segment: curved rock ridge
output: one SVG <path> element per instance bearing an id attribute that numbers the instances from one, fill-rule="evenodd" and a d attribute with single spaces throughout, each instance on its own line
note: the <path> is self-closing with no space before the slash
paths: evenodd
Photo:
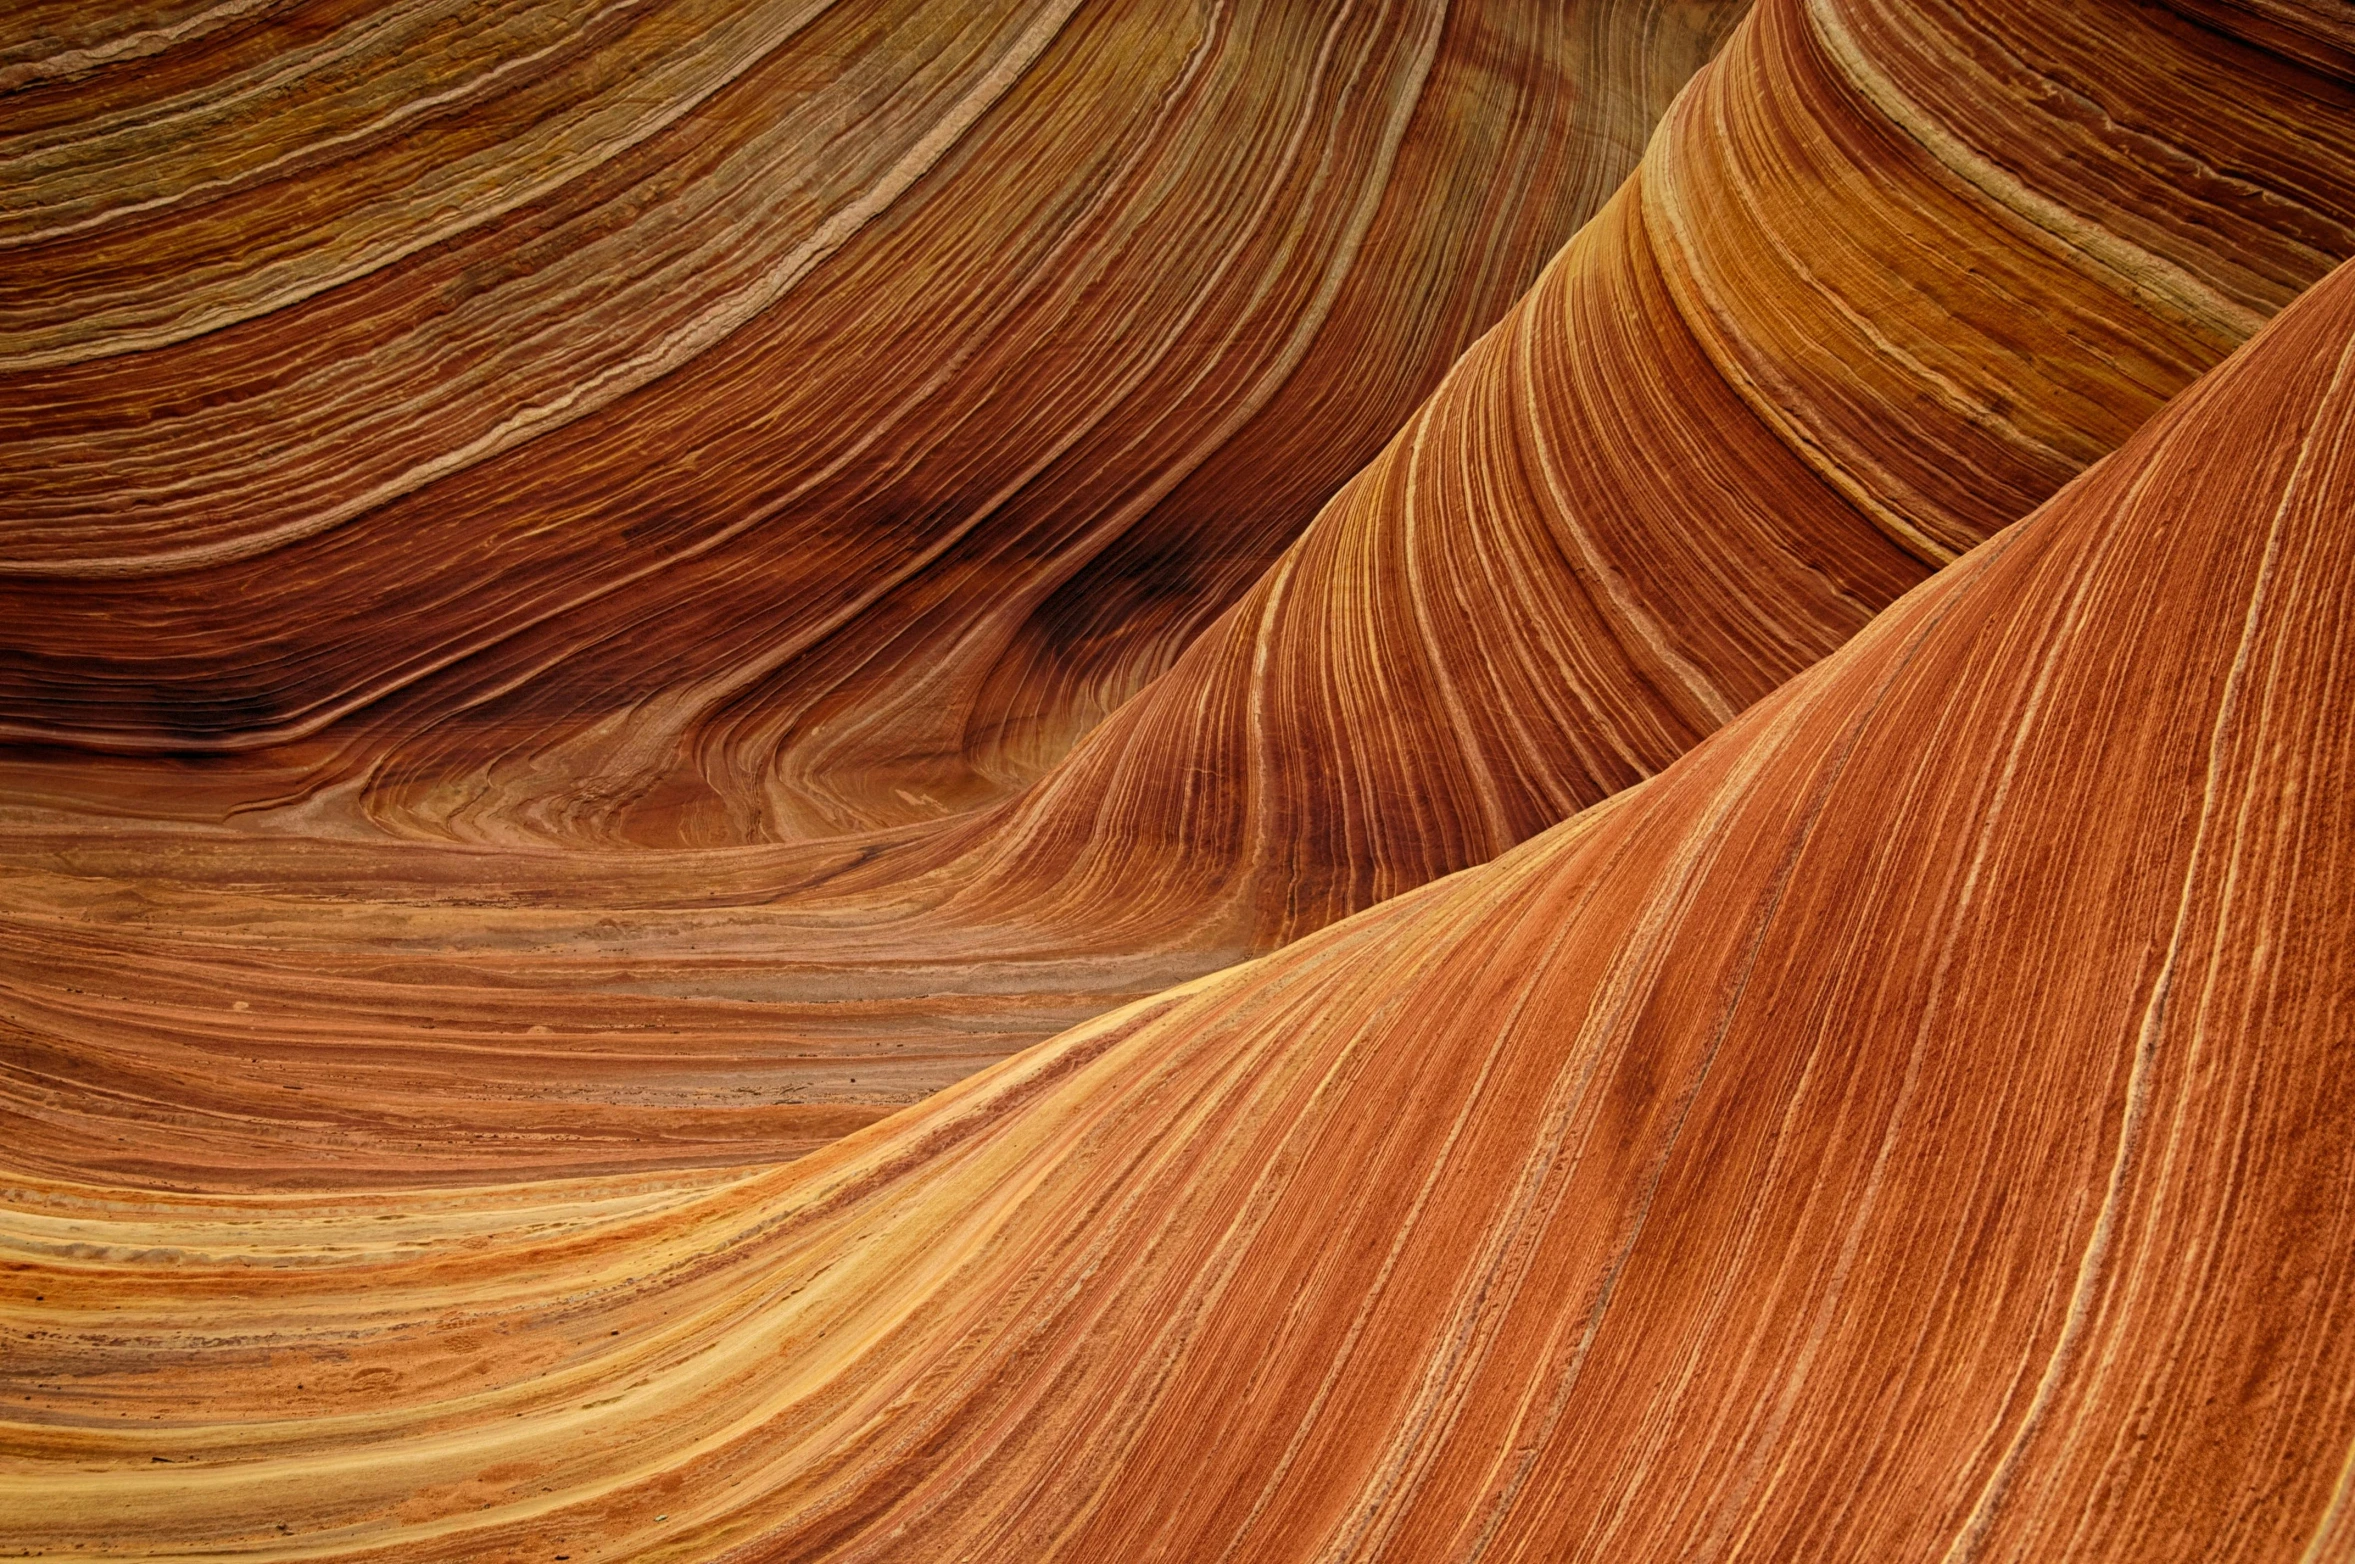
<path id="1" fill-rule="evenodd" d="M 603 1556 L 755 1559 L 2326 1559 L 2355 1549 L 2355 1192 L 2344 1137 L 2355 1095 L 2344 1061 L 2355 937 L 2355 267 L 2329 279 L 2053 501 L 1955 563 L 1671 766 L 1498 859 L 1071 1031 L 788 1168 L 347 1197 L 146 1195 L 27 1179 L 8 1208 L 10 1350 L 5 1515 L 19 1547 L 409 1560 Z"/>
<path id="2" fill-rule="evenodd" d="M 1741 9 L 1733 0 L 1595 0 L 1563 18 L 1490 3 L 1243 6 L 1055 0 L 506 0 L 489 8 L 419 0 L 387 8 L 320 3 L 156 21 L 24 16 L 0 152 L 12 197 L 0 216 L 0 621 L 15 626 L 0 677 L 0 734 L 120 753 L 292 753 L 302 789 L 359 771 L 434 833 L 689 845 L 804 836 L 930 817 L 1024 781 L 1235 597 L 1623 178 L 1665 104 Z M 230 780 L 231 802 L 280 796 L 288 782 Z"/>
<path id="3" fill-rule="evenodd" d="M 1172 165 L 1281 183 L 1274 144 L 1208 105 L 1327 103 L 1318 50 L 1229 58 L 1227 27 L 1303 28 L 1291 11 L 1212 19 L 1190 80 L 1240 96 L 1154 102 L 1151 132 L 1093 90 L 1066 112 L 1111 115 L 1131 159 L 1024 255 L 1088 258 L 1086 286 L 990 252 L 965 358 L 913 354 L 909 311 L 952 309 L 933 281 L 1030 199 L 1063 84 L 1161 57 L 1086 29 L 1147 24 L 1118 6 L 1069 24 L 942 165 L 770 310 L 672 376 L 469 472 L 540 473 L 494 492 L 466 476 L 256 557 L 159 577 L 18 580 L 18 716 L 85 743 L 246 744 L 279 729 L 205 711 L 198 685 L 267 667 L 353 693 L 359 708 L 303 741 L 165 758 L 23 750 L 0 765 L 11 894 L 0 922 L 0 1109 L 21 1169 L 189 1189 L 411 1185 L 762 1162 L 799 1153 L 1087 1017 L 1284 941 L 1496 853 L 1647 775 L 1838 645 L 1943 559 L 2029 509 L 2355 245 L 2355 91 L 2281 19 L 2229 31 L 2149 7 L 1767 1 L 1664 121 L 1637 174 L 1253 587 L 1244 586 L 1381 410 L 1396 414 L 1545 227 L 1522 191 L 1575 208 L 1725 12 L 1600 6 L 1570 33 L 1460 9 L 1445 21 L 1357 255 L 1302 359 L 1258 416 L 1144 512 L 1129 425 L 1032 365 L 1024 344 L 1122 341 L 1105 289 L 1189 309 L 1166 246 L 1114 248 Z M 936 557 L 924 552 L 980 511 L 883 512 L 892 483 L 997 460 L 961 434 L 921 448 L 877 411 L 906 363 L 939 367 L 908 410 L 1014 440 L 1094 430 Z M 816 357 L 833 400 L 794 404 L 858 453 L 828 487 L 707 547 L 629 531 L 675 501 L 724 530 L 751 516 L 802 423 L 744 419 L 740 395 L 803 396 L 778 368 L 849 319 L 861 346 Z M 1309 218 L 1275 197 L 1227 276 L 1267 283 L 1258 318 L 1296 322 Z M 443 635 L 455 612 L 533 622 L 427 673 L 382 637 Z M 1148 374 L 1131 386 L 1190 440 L 1238 405 Z M 307 354 L 307 311 L 363 306 L 353 284 L 255 318 Z M 1171 669 L 1049 765 L 1094 717 L 1170 658 Z M 96 357 L 71 372 L 130 376 L 147 352 Z M 232 351 L 237 326 L 155 352 Z M 46 403 L 42 439 L 77 449 Z M 519 217 L 478 242 L 525 245 Z M 1267 347 L 1242 326 L 1216 353 Z M 1168 353 L 1213 349 L 1171 326 Z"/>
<path id="4" fill-rule="evenodd" d="M 927 818 L 1018 785 L 1154 671 L 1254 577 L 1632 167 L 1658 114 L 1740 11 L 1725 0 L 1596 0 L 1562 15 L 1513 6 L 795 6 L 30 8 L 4 24 L 5 279 L 0 541 L 22 569 L 0 589 L 0 718 L 21 744 L 0 758 L 0 1105 L 17 1167 L 206 1187 L 429 1182 L 776 1158 L 804 1151 L 1021 1045 L 1237 953 L 1078 950 L 1007 915 L 962 929 L 897 894 L 800 911 L 794 893 L 909 840 L 848 828 Z M 536 437 L 498 450 L 468 442 L 521 405 Z M 645 344 L 689 342 L 638 382 Z"/>
<path id="5" fill-rule="evenodd" d="M 1666 764 L 1731 715 L 1826 654 L 1927 571 L 2033 508 L 2338 260 L 2355 253 L 2355 101 L 2343 84 L 2147 7 L 1768 0 L 1672 110 L 1632 181 L 1263 581 L 1161 681 L 1097 731 L 979 843 L 976 901 L 1084 907 L 1083 928 L 1134 904 L 1134 886 L 1197 876 L 1175 908 L 1219 915 L 1258 949 L 1477 861 Z"/>

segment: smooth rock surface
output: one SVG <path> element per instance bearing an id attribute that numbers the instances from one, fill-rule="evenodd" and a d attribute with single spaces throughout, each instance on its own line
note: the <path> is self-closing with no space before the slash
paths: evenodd
<path id="1" fill-rule="evenodd" d="M 9 1217 L 14 1310 L 36 1289 L 44 1328 L 13 1343 L 8 1510 L 25 1545 L 421 1560 L 579 1556 L 783 1558 L 2343 1558 L 2352 1540 L 2347 1453 L 2355 1435 L 2355 1182 L 2346 1159 L 2355 909 L 2355 533 L 2355 270 L 2342 271 L 2048 506 L 1982 545 L 1672 766 L 1498 859 L 1074 1030 L 783 1169 L 352 1196 L 171 1197 L 27 1179 Z"/>
<path id="2" fill-rule="evenodd" d="M 2355 20 L 2327 0 L 1804 0 L 1353 5 L 764 0 L 32 3 L 0 24 L 0 1553 L 336 1559 L 2355 1559 L 2355 1088 L 2355 270 Z"/>

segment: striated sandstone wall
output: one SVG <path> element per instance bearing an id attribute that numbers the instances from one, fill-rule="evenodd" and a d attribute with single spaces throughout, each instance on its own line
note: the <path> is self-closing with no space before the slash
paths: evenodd
<path id="1" fill-rule="evenodd" d="M 753 0 L 418 4 L 216 7 L 156 33 L 114 17 L 110 42 L 21 62 L 0 144 L 14 196 L 0 218 L 0 510 L 1 735 L 120 754 L 275 755 L 265 776 L 152 780 L 142 808 L 215 811 L 364 774 L 380 826 L 469 840 L 694 845 L 819 835 L 939 815 L 1018 786 L 1235 597 L 1627 173 L 1660 110 L 1741 9 L 1729 0 L 1596 0 L 1565 15 L 1492 4 L 865 3 Z M 10 30 L 50 50 L 93 21 L 68 7 Z"/>
<path id="2" fill-rule="evenodd" d="M 897 902 L 801 916 L 778 898 L 878 851 L 870 827 L 915 828 L 1019 787 L 1237 596 L 1625 176 L 1667 102 L 1740 11 L 1720 1 L 1207 6 L 669 4 L 20 10 L 8 24 L 0 283 L 0 725 L 0 851 L 13 887 L 0 919 L 0 1105 L 28 1163 L 191 1185 L 439 1180 L 792 1155 L 1022 1044 L 1216 960 L 1193 951 L 1104 965 L 909 917 Z"/>
<path id="3" fill-rule="evenodd" d="M 350 1197 L 170 1197 L 26 1180 L 7 1229 L 47 1328 L 13 1350 L 8 1510 L 24 1545 L 416 1560 L 604 1556 L 757 1559 L 2342 1558 L 2355 1543 L 2345 1455 L 2355 1437 L 2355 1214 L 2344 1059 L 2355 917 L 2355 535 L 2355 269 L 2336 275 L 2059 497 L 1899 601 L 1858 637 L 1666 769 L 1499 859 L 1070 1032 L 785 1169 Z"/>
<path id="4" fill-rule="evenodd" d="M 1053 71 L 1135 67 L 1151 55 L 1062 32 L 945 163 L 768 310 L 647 388 L 381 509 L 241 561 L 106 577 L 95 550 L 129 523 L 82 521 L 79 574 L 17 577 L 19 731 L 75 741 L 4 758 L 6 1112 L 25 1166 L 187 1187 L 348 1186 L 756 1162 L 805 1150 L 1063 1027 L 1470 865 L 1641 778 L 1832 649 L 1941 561 L 2047 496 L 2355 245 L 2355 86 L 2273 24 L 2230 33 L 2148 6 L 1950 6 L 1771 0 L 1675 105 L 1634 176 L 1288 549 L 1286 531 L 1407 396 L 1544 234 L 1525 189 L 1580 209 L 1722 13 L 1596 8 L 1567 30 L 1512 13 L 1450 12 L 1388 164 L 1353 264 L 1281 392 L 1149 508 L 1128 505 L 1160 481 L 1108 444 L 1112 403 L 1081 397 L 1121 332 L 1115 284 L 1146 305 L 1204 264 L 1280 314 L 1313 224 L 1266 190 L 1308 165 L 1242 122 L 1164 102 L 1130 172 L 1041 228 L 1089 278 L 1008 257 L 1042 162 L 992 138 L 1050 136 Z M 1075 439 L 1095 500 L 1058 464 L 990 508 L 884 527 L 863 498 L 984 455 L 874 412 L 887 394 L 1014 444 Z M 210 723 L 207 687 L 317 677 L 359 704 L 305 739 Z M 908 342 L 785 354 L 794 331 L 897 332 L 920 310 L 976 310 L 959 372 L 907 382 Z M 1306 44 L 1185 67 L 1313 123 Z M 1236 405 L 1154 373 L 1117 405 L 1199 445 Z M 1257 223 L 1273 249 L 1140 248 L 1114 223 L 1173 203 L 1167 221 Z M 118 430 L 214 472 L 195 404 Z M 155 395 L 145 351 L 32 372 Z M 840 459 L 844 488 L 761 513 L 749 489 Z M 392 643 L 513 611 L 533 627 L 396 658 Z M 86 463 L 98 445 L 51 401 L 31 402 L 40 450 Z M 256 317 L 295 356 L 322 352 L 303 312 L 342 306 L 342 289 Z M 1025 791 L 989 804 L 1170 656 L 1174 664 Z M 1171 324 L 1153 354 L 1259 355 L 1266 335 L 1237 325 L 1216 344 Z M 647 507 L 693 503 L 716 529 L 642 550 Z M 1164 183 L 1216 151 L 1256 195 Z M 961 302 L 933 286 L 993 223 Z M 282 516 L 266 487 L 213 515 Z M 1204 25 L 1306 26 L 1283 8 Z M 213 332 L 176 347 L 248 366 Z M 456 618 L 404 595 L 430 575 Z M 77 492 L 50 471 L 36 493 L 54 510 Z M 788 363 L 861 389 L 822 397 Z M 525 246 L 502 221 L 469 243 Z"/>
<path id="5" fill-rule="evenodd" d="M 0 38 L 0 1218 L 0 1552 L 360 1560 L 2253 1559 L 2355 1558 L 2355 1184 L 2347 1155 L 2355 871 L 2355 23 L 2326 0 L 1763 0 L 1679 97 L 1738 6 L 408 3 L 23 5 Z"/>

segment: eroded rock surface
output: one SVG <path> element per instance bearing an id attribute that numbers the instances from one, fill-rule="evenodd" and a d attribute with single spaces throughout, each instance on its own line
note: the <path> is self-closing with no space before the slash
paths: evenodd
<path id="1" fill-rule="evenodd" d="M 2338 4 L 1777 0 L 1739 5 L 608 4 L 342 6 L 24 7 L 0 29 L 0 1132 L 0 1542 L 33 1554 L 389 1559 L 2339 1559 L 2355 1556 L 2355 1212 L 2346 1057 L 2355 911 L 2355 26 Z"/>

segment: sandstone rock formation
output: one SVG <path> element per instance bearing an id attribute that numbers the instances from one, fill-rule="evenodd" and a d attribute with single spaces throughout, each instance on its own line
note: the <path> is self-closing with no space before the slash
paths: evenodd
<path id="1" fill-rule="evenodd" d="M 884 909 L 798 918 L 769 910 L 783 891 L 876 850 L 858 834 L 1005 795 L 1154 672 L 1247 585 L 1626 174 L 1659 112 L 1740 11 L 1732 0 L 1278 6 L 866 4 L 509 5 L 474 23 L 464 7 L 32 9 L 12 24 L 8 266 L 0 269 L 0 731 L 9 872 L 5 1113 L 29 1161 L 186 1186 L 428 1180 L 779 1156 L 820 1143 L 1001 1053 L 1215 960 L 1154 955 L 1112 971 L 977 955 Z"/>
<path id="2" fill-rule="evenodd" d="M 2355 533 L 2355 268 L 2341 272 L 2059 498 L 1966 556 L 1673 766 L 1496 860 L 1071 1032 L 784 1169 L 357 1198 L 144 1196 L 29 1182 L 11 1232 L 52 1327 L 19 1358 L 45 1407 L 120 1411 L 19 1423 L 16 1483 L 39 1472 L 40 1541 L 433 1558 L 696 1554 L 748 1558 L 2338 1558 L 2355 1542 L 2355 1189 L 2344 1148 L 2355 1091 L 2343 1067 L 2355 921 Z"/>
<path id="3" fill-rule="evenodd" d="M 1644 775 L 1835 646 L 1937 563 L 2032 507 L 2355 245 L 2355 91 L 2313 48 L 2136 6 L 1949 7 L 1775 0 L 1678 104 L 1635 178 L 1296 545 L 1180 655 L 1177 640 L 1234 594 L 1340 466 L 1299 457 L 1383 420 L 1543 230 L 1518 195 L 1531 182 L 1583 211 L 1615 144 L 1633 147 L 1624 83 L 1669 81 L 1724 13 L 1595 7 L 1573 33 L 1455 13 L 1399 147 L 1359 264 L 1279 396 L 1167 495 L 1109 449 L 1076 467 L 918 526 L 879 522 L 888 473 L 982 460 L 966 441 L 885 432 L 869 395 L 813 403 L 843 483 L 767 513 L 743 486 L 801 466 L 751 454 L 742 375 L 798 395 L 770 339 L 845 318 L 801 291 L 660 383 L 340 526 L 199 570 L 136 564 L 103 508 L 29 537 L 56 551 L 0 593 L 19 625 L 14 731 L 52 744 L 5 765 L 17 1124 L 30 1165 L 194 1188 L 423 1182 L 762 1160 L 817 1144 L 1057 1029 L 1481 860 Z M 1101 401 L 1048 397 L 1014 363 L 1099 365 L 1108 328 L 1090 293 L 1041 324 L 1009 302 L 911 411 L 1095 452 Z M 998 177 L 984 148 L 900 223 L 859 230 L 857 279 L 897 278 L 920 239 L 950 260 L 984 218 L 951 197 Z M 108 416 L 188 469 L 171 487 L 224 492 L 203 406 L 158 424 L 134 396 Z M 230 717 L 261 670 L 334 686 L 270 709 L 351 710 L 305 738 Z M 41 369 L 22 382 L 34 456 L 84 468 L 112 446 L 63 416 Z M 1192 451 L 1233 408 L 1150 375 L 1130 387 Z M 1182 114 L 1135 147 L 1143 171 L 1203 137 L 1267 180 L 1265 138 L 1230 145 Z M 1292 64 L 1207 54 L 1271 103 L 1324 90 Z M 1172 655 L 1176 666 L 1025 792 L 990 804 Z M 342 289 L 255 319 L 299 351 Z M 645 554 L 629 531 L 663 505 L 711 523 Z M 1470 178 L 1470 142 L 1505 133 L 1528 178 Z M 1155 298 L 1163 247 L 1102 259 L 1104 275 Z M 1114 68 L 1133 54 L 1060 37 L 1037 68 Z M 82 364 L 153 399 L 146 352 Z M 841 352 L 880 388 L 907 346 Z M 81 491 L 27 459 L 46 515 Z M 473 243 L 529 248 L 524 229 L 491 221 Z M 1067 215 L 1066 248 L 1122 231 Z M 1046 76 L 1007 102 L 1056 103 Z M 1274 280 L 1305 251 L 1253 259 Z M 1219 352 L 1259 351 L 1239 322 Z"/>
<path id="4" fill-rule="evenodd" d="M 1739 9 L 1723 0 L 1603 0 L 1564 22 L 1511 5 L 807 4 L 797 0 L 541 3 L 469 21 L 451 6 L 212 8 L 143 33 L 123 14 L 23 18 L 16 27 L 53 55 L 16 66 L 0 366 L 9 514 L 0 609 L 13 626 L 6 734 L 122 753 L 239 754 L 304 742 L 277 769 L 368 773 L 377 813 L 457 838 L 701 844 L 802 836 L 923 817 L 1004 788 L 1132 689 L 1247 583 L 1625 175 L 1658 113 Z"/>
<path id="5" fill-rule="evenodd" d="M 1629 3 L 1545 18 L 1519 7 L 514 7 L 34 9 L 0 57 L 0 146 L 29 194 L 0 209 L 0 423 L 12 441 L 0 555 L 1 1332 L 0 1539 L 26 1551 L 360 1558 L 2355 1558 L 2355 1202 L 2344 1064 L 2355 971 L 2355 269 L 2355 21 L 2322 2 L 1763 0 L 1635 148 L 1738 8 Z"/>

